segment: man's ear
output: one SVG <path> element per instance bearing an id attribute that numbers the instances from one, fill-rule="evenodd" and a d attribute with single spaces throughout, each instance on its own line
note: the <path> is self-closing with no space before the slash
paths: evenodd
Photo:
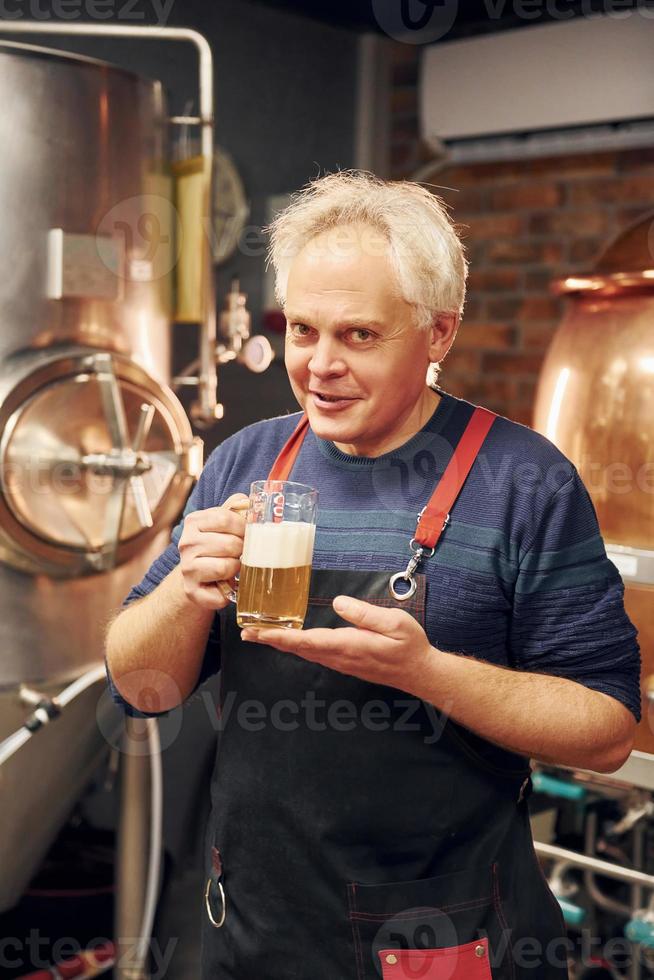
<path id="1" fill-rule="evenodd" d="M 430 328 L 430 348 L 429 357 L 431 362 L 436 362 L 442 360 L 448 352 L 454 341 L 460 320 L 460 314 L 454 311 L 439 313 L 435 318 Z"/>

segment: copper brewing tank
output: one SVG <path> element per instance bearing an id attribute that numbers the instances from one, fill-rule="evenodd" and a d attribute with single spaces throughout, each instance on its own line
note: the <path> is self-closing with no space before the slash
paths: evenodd
<path id="1" fill-rule="evenodd" d="M 638 630 L 642 657 L 642 714 L 631 762 L 648 763 L 641 753 L 654 754 L 654 212 L 619 235 L 603 253 L 592 272 L 561 279 L 554 284 L 555 291 L 570 298 L 569 308 L 553 339 L 542 370 L 536 396 L 533 427 L 553 441 L 576 466 L 593 500 L 608 555 L 624 578 L 626 611 Z"/>

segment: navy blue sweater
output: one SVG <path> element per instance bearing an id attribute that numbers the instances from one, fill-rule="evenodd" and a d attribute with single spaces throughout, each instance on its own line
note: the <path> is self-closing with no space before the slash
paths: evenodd
<path id="1" fill-rule="evenodd" d="M 622 580 L 614 564 L 607 558 L 592 501 L 574 465 L 544 436 L 501 416 L 496 419 L 469 474 L 432 558 L 422 564 L 427 580 L 426 631 L 433 646 L 445 651 L 465 654 L 501 666 L 564 677 L 616 698 L 640 719 L 640 657 L 636 631 L 624 609 Z M 399 570 L 405 567 L 417 517 L 447 465 L 475 406 L 438 389 L 441 400 L 426 426 L 404 445 L 378 458 L 351 457 L 309 431 L 290 478 L 319 488 L 320 499 L 314 558 L 315 568 Z M 225 440 L 210 456 L 183 513 L 215 506 L 237 491 L 247 493 L 252 480 L 265 478 L 276 456 L 297 423 L 298 414 L 257 422 Z M 171 542 L 125 599 L 126 604 L 151 592 L 179 561 L 178 543 L 184 519 L 172 531 Z M 214 626 L 207 646 L 198 686 L 219 669 L 218 628 Z M 120 697 L 109 677 L 113 697 L 130 714 L 141 715 Z"/>

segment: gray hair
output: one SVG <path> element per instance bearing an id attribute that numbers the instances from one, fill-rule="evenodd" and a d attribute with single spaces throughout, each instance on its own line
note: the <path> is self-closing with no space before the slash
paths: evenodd
<path id="1" fill-rule="evenodd" d="M 416 308 L 416 326 L 427 330 L 440 312 L 463 312 L 467 266 L 463 246 L 442 199 L 416 183 L 408 181 L 387 181 L 365 171 L 349 170 L 326 175 L 312 181 L 293 196 L 289 205 L 277 215 L 267 230 L 271 236 L 268 258 L 275 270 L 275 294 L 282 307 L 285 302 L 289 271 L 294 258 L 308 242 L 320 234 L 347 225 L 367 225 L 381 235 L 395 272 L 403 298 Z"/>

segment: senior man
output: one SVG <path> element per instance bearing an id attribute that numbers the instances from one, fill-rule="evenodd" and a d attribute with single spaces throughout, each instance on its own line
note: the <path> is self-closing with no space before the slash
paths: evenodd
<path id="1" fill-rule="evenodd" d="M 447 393 L 435 383 L 435 371 L 453 344 L 464 302 L 466 263 L 461 243 L 440 199 L 415 184 L 386 182 L 359 171 L 324 176 L 303 189 L 272 224 L 271 257 L 287 322 L 286 369 L 302 413 L 259 422 L 226 439 L 210 456 L 170 544 L 131 593 L 108 633 L 107 664 L 115 696 L 129 712 L 162 713 L 187 699 L 209 675 L 221 669 L 221 725 L 207 841 L 202 948 L 203 980 L 371 980 L 375 978 L 562 978 L 567 976 L 564 923 L 535 858 L 528 817 L 529 759 L 611 773 L 628 757 L 640 708 L 637 634 L 625 613 L 620 575 L 607 558 L 590 498 L 573 464 L 540 434 Z M 280 474 L 280 458 L 292 479 L 319 488 L 320 502 L 309 610 L 304 631 L 236 629 L 234 611 L 217 584 L 238 575 L 245 519 L 237 510 L 253 480 Z M 407 577 L 389 591 L 389 577 L 400 570 Z"/>

